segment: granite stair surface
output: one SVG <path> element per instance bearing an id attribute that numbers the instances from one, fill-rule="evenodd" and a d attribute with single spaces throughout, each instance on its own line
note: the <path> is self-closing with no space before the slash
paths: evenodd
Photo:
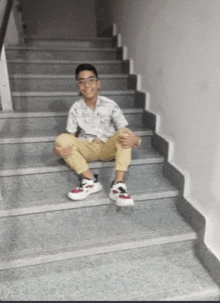
<path id="1" fill-rule="evenodd" d="M 25 40 L 25 45 L 7 46 L 6 51 L 14 111 L 10 113 L 0 113 L 0 186 L 1 190 L 0 201 L 1 242 L 0 255 L 0 300 L 120 300 L 152 300 L 156 301 L 219 300 L 219 289 L 194 254 L 194 245 L 198 235 L 178 212 L 176 207 L 181 193 L 163 174 L 164 158 L 153 149 L 152 142 L 153 131 L 145 127 L 142 123 L 145 101 L 142 93 L 137 91 L 137 76 L 129 74 L 129 60 L 122 60 L 122 49 L 116 47 L 116 38 L 89 38 L 70 40 L 48 40 L 44 37 L 28 36 Z M 132 160 L 125 179 L 129 192 L 135 200 L 135 207 L 120 208 L 108 197 L 110 185 L 114 177 L 114 161 L 106 162 L 96 161 L 89 164 L 94 173 L 98 174 L 104 189 L 82 201 L 72 201 L 67 198 L 67 193 L 79 182 L 79 178 L 69 169 L 61 158 L 53 154 L 53 143 L 58 135 L 65 130 L 67 115 L 70 106 L 79 99 L 74 74 L 76 66 L 84 62 L 94 64 L 99 72 L 102 85 L 100 93 L 116 101 L 123 111 L 129 123 L 129 127 L 142 138 L 141 146 L 132 150 Z"/>

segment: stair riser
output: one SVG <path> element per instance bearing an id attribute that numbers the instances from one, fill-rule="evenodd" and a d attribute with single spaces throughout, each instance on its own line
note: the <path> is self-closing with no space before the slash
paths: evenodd
<path id="1" fill-rule="evenodd" d="M 28 207 L 39 206 L 47 204 L 55 204 L 66 203 L 72 201 L 67 198 L 67 194 L 73 186 L 75 186 L 79 184 L 78 176 L 70 170 L 64 172 L 44 173 L 6 177 L 0 177 L 3 200 L 1 204 L 2 210 L 22 207 Z M 176 190 L 162 174 L 162 163 L 157 164 L 153 164 L 131 165 L 128 170 L 125 180 L 129 190 L 130 194 L 138 197 L 147 193 L 165 193 L 163 192 Z M 99 174 L 99 180 L 101 180 L 104 190 L 100 192 L 100 195 L 92 195 L 88 198 L 92 200 L 102 201 L 99 199 L 106 199 L 108 196 L 109 190 L 112 180 L 114 180 L 114 161 L 112 161 L 111 167 L 104 167 L 105 162 L 100 162 L 99 166 L 103 163 L 103 167 L 95 166 L 93 162 L 89 164 L 94 174 Z"/>
<path id="2" fill-rule="evenodd" d="M 76 209 L 65 211 L 61 211 L 16 217 L 1 218 L 0 221 L 3 228 L 0 232 L 2 241 L 0 251 L 0 257 L 4 260 L 16 259 L 19 257 L 35 257 L 41 255 L 71 251 L 76 251 L 82 249 L 89 249 L 102 246 L 130 242 L 133 240 L 138 241 L 169 236 L 176 236 L 193 231 L 184 220 L 180 219 L 175 207 L 175 198 L 170 199 L 164 199 L 162 203 L 158 200 L 137 204 L 133 211 L 128 212 L 126 216 L 123 212 L 118 212 L 114 204 L 87 208 Z M 166 211 L 166 216 L 163 215 Z"/>
<path id="3" fill-rule="evenodd" d="M 57 75 L 61 74 L 70 75 L 75 75 L 75 70 L 79 63 L 66 63 L 59 64 L 53 63 L 47 63 L 41 62 L 43 63 L 36 63 L 38 64 L 32 63 L 8 63 L 8 69 L 10 74 L 46 74 Z M 98 64 L 94 63 L 93 65 L 95 66 L 98 72 L 98 74 L 117 74 L 124 73 L 125 70 L 129 68 L 127 63 L 125 67 L 123 63 L 114 63 Z"/>
<path id="4" fill-rule="evenodd" d="M 25 50 L 10 50 L 8 49 L 6 54 L 8 59 L 12 60 L 16 59 L 37 60 L 82 60 L 82 63 L 86 62 L 89 63 L 89 60 L 116 60 L 114 59 L 122 60 L 122 55 L 120 51 L 97 50 L 93 51 L 84 51 L 82 50 L 78 51 L 72 50 L 62 51 L 56 50 L 58 51 L 52 50 L 29 50 L 31 51 Z"/>
<path id="5" fill-rule="evenodd" d="M 1 156 L 0 161 L 0 170 L 4 170 L 11 169 L 21 168 L 49 166 L 56 166 L 65 165 L 64 161 L 60 161 L 60 158 L 53 154 L 53 142 L 41 142 L 37 143 L 33 143 L 11 144 L 6 144 L 0 145 L 0 152 Z M 151 147 L 151 137 L 149 136 L 144 138 L 143 136 L 141 145 L 139 148 L 133 149 L 133 154 L 132 159 L 151 158 L 155 157 L 157 155 Z"/>
<path id="6" fill-rule="evenodd" d="M 57 47 L 66 49 L 68 48 L 72 49 L 72 48 L 76 49 L 77 48 L 100 48 L 98 47 L 110 48 L 115 46 L 114 43 L 113 39 L 105 40 L 99 40 L 93 41 L 95 40 L 87 41 L 71 41 L 59 40 L 55 41 L 47 40 L 36 40 L 27 39 L 26 38 L 25 43 L 27 46 L 38 46 L 48 48 L 50 49 L 54 47 L 57 48 Z"/>
<path id="7" fill-rule="evenodd" d="M 13 106 L 14 110 L 19 111 L 53 111 L 57 112 L 64 111 L 68 111 L 71 106 L 73 103 L 81 98 L 79 95 L 75 95 L 77 96 L 52 96 L 48 97 L 42 96 L 31 96 L 13 97 Z M 133 108 L 136 98 L 138 101 L 138 96 L 134 95 L 135 94 L 123 95 L 104 95 L 113 100 L 122 108 Z"/>
<path id="8" fill-rule="evenodd" d="M 40 92 L 47 91 L 54 92 L 54 91 L 58 92 L 65 91 L 67 92 L 78 91 L 76 82 L 74 78 L 36 78 L 15 78 L 11 77 L 10 82 L 11 90 L 16 92 L 27 91 L 42 91 Z M 120 90 L 135 89 L 136 84 L 127 77 L 125 78 L 120 78 L 114 77 L 116 78 L 100 78 L 101 84 L 101 90 L 99 91 L 106 90 Z"/>
<path id="9" fill-rule="evenodd" d="M 31 118 L 26 118 L 4 119 L 0 119 L 0 137 L 3 138 L 17 137 L 44 136 L 56 136 L 62 132 L 66 132 L 66 127 L 67 115 L 62 117 L 53 117 Z M 136 130 L 141 128 L 142 126 L 141 118 L 142 114 L 124 114 L 129 124 L 131 129 Z"/>

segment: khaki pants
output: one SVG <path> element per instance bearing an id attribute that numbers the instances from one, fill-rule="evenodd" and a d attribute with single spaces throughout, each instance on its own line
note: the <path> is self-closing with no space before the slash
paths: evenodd
<path id="1" fill-rule="evenodd" d="M 60 146 L 65 147 L 71 147 L 71 156 L 67 158 L 64 158 L 65 161 L 69 166 L 72 169 L 78 174 L 82 174 L 84 172 L 88 169 L 88 162 L 95 161 L 109 161 L 115 159 L 115 169 L 118 171 L 127 171 L 127 168 L 130 163 L 131 159 L 131 148 L 123 148 L 120 144 L 117 139 L 119 135 L 127 136 L 121 132 L 125 130 L 128 131 L 130 130 L 126 128 L 122 128 L 111 137 L 105 143 L 98 139 L 96 139 L 90 142 L 85 139 L 81 138 L 77 138 L 72 135 L 67 133 L 63 133 L 57 137 L 56 141 Z"/>

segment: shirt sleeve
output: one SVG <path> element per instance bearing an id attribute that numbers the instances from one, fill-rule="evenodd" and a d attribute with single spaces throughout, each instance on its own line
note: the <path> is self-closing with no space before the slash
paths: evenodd
<path id="1" fill-rule="evenodd" d="M 113 122 L 115 125 L 117 129 L 118 131 L 118 129 L 126 127 L 128 124 L 128 122 L 124 116 L 123 112 L 122 111 L 116 103 L 115 103 L 113 107 L 112 114 L 112 118 Z"/>
<path id="2" fill-rule="evenodd" d="M 78 128 L 78 126 L 76 116 L 75 108 L 73 107 L 71 107 L 68 114 L 66 129 L 68 131 L 66 132 L 73 133 L 77 132 Z"/>

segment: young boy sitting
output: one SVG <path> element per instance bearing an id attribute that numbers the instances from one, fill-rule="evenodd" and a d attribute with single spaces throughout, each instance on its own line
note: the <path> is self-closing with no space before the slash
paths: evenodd
<path id="1" fill-rule="evenodd" d="M 68 197 L 73 200 L 82 200 L 92 193 L 96 193 L 102 189 L 102 185 L 98 181 L 97 175 L 94 176 L 88 166 L 88 162 L 93 161 L 109 161 L 115 159 L 115 179 L 112 183 L 109 196 L 112 199 L 116 201 L 116 205 L 121 206 L 132 206 L 134 202 L 127 192 L 127 188 L 123 180 L 126 172 L 131 160 L 131 149 L 140 143 L 140 138 L 127 128 L 128 123 L 118 105 L 113 101 L 98 94 L 101 85 L 96 68 L 89 64 L 81 64 L 76 69 L 75 74 L 77 82 L 77 87 L 83 97 L 72 105 L 69 111 L 66 129 L 68 133 L 63 133 L 58 136 L 54 145 L 54 153 L 62 157 L 69 166 L 73 170 L 82 177 L 82 181 L 78 187 L 74 188 L 68 193 Z"/>

